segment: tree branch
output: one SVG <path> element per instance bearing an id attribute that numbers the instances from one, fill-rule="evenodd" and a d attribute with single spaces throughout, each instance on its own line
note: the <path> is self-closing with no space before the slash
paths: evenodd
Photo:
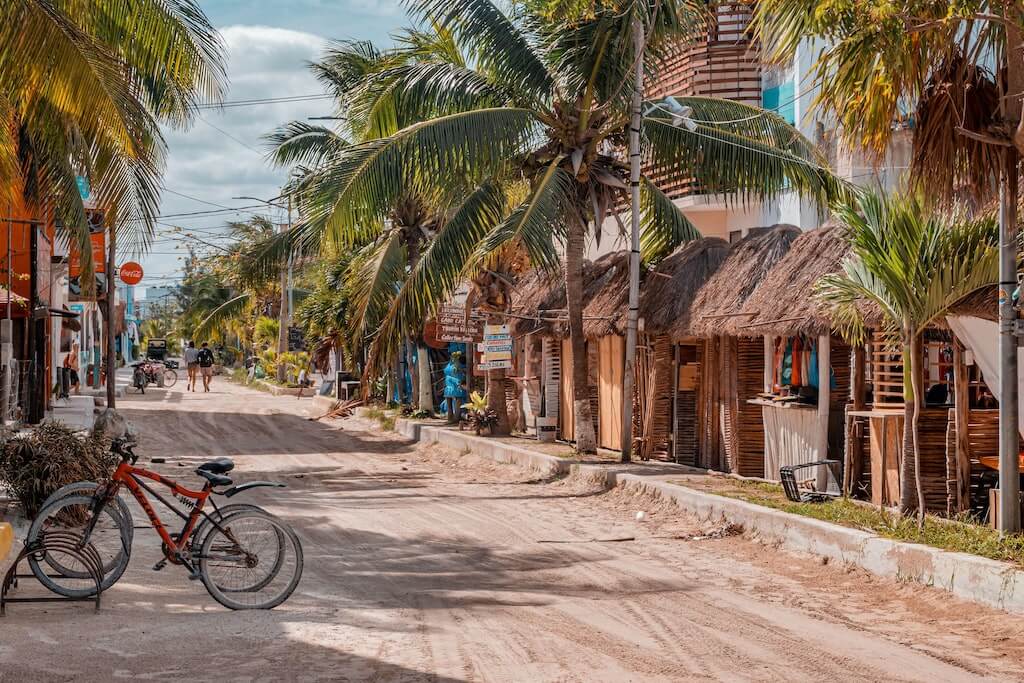
<path id="1" fill-rule="evenodd" d="M 958 133 L 974 140 L 987 144 L 1006 147 L 1013 146 L 1011 141 L 1007 139 L 994 137 L 973 131 L 957 126 L 954 130 Z"/>

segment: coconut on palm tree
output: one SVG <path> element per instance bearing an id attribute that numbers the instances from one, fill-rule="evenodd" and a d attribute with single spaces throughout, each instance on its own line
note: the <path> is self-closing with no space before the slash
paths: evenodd
<path id="1" fill-rule="evenodd" d="M 902 463 L 900 475 L 900 509 L 903 514 L 917 509 L 922 524 L 925 510 L 921 479 L 918 422 L 924 398 L 922 367 L 924 331 L 947 315 L 951 308 L 971 293 L 998 282 L 999 268 L 998 227 L 993 219 L 943 215 L 929 210 L 921 195 L 913 192 L 891 196 L 866 191 L 856 202 L 837 206 L 835 216 L 845 226 L 852 250 L 840 273 L 823 277 L 817 287 L 817 295 L 834 308 L 839 329 L 854 342 L 862 344 L 865 330 L 864 310 L 878 310 L 879 324 L 903 350 L 904 380 L 905 414 Z"/>
<path id="2" fill-rule="evenodd" d="M 470 223 L 488 230 L 478 241 L 452 236 L 459 246 L 433 261 L 447 269 L 439 282 L 456 283 L 467 253 L 493 251 L 511 243 L 522 245 L 536 267 L 553 269 L 564 259 L 574 386 L 586 386 L 588 370 L 582 330 L 582 268 L 587 237 L 625 202 L 628 174 L 622 152 L 629 118 L 628 77 L 634 59 L 629 27 L 635 15 L 648 26 L 648 51 L 640 57 L 653 74 L 666 47 L 693 38 L 705 15 L 691 5 L 673 1 L 600 3 L 581 16 L 570 16 L 528 3 L 507 13 L 491 0 L 414 0 L 409 6 L 416 17 L 450 36 L 462 54 L 473 55 L 466 63 L 408 64 L 382 71 L 377 77 L 387 97 L 378 106 L 359 113 L 367 129 L 387 131 L 404 124 L 396 132 L 345 147 L 307 175 L 297 190 L 304 217 L 296 239 L 306 246 L 349 241 L 362 230 L 382 224 L 400 198 L 412 189 L 434 198 L 464 187 L 461 207 L 492 185 L 515 200 L 490 227 L 475 218 Z M 653 172 L 694 179 L 705 190 L 756 202 L 791 190 L 823 200 L 839 190 L 811 144 L 777 115 L 731 101 L 702 97 L 679 97 L 674 104 L 691 108 L 687 120 L 654 105 L 642 122 L 645 165 Z M 699 234 L 647 174 L 642 179 L 644 243 L 654 257 Z M 588 401 L 581 398 L 574 403 L 579 451 L 590 452 L 597 448 Z M 434 301 L 447 293 L 441 291 L 409 296 Z"/>

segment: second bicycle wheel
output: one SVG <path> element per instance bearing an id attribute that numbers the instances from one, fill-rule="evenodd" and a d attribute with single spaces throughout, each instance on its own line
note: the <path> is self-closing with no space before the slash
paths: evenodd
<path id="1" fill-rule="evenodd" d="M 231 609 L 270 609 L 284 602 L 297 587 L 303 570 L 303 554 L 300 541 L 291 529 L 280 519 L 257 510 L 244 510 L 227 516 L 207 534 L 198 558 L 202 580 L 211 596 L 221 604 Z"/>
<path id="2" fill-rule="evenodd" d="M 108 504 L 101 509 L 88 542 L 98 553 L 104 575 L 100 590 L 106 590 L 122 576 L 130 561 L 131 537 L 126 527 L 131 525 L 114 506 Z M 95 585 L 90 576 L 88 568 L 72 555 L 56 551 L 29 555 L 28 559 L 31 570 L 38 580 L 50 590 L 66 597 L 87 597 L 95 594 Z M 89 495 L 73 494 L 53 501 L 40 511 L 29 530 L 29 539 L 43 539 L 49 533 L 82 539 L 92 518 L 93 497 Z"/>
<path id="3" fill-rule="evenodd" d="M 174 386 L 177 380 L 177 375 L 176 371 L 170 368 L 166 368 L 163 373 L 164 385 L 165 388 L 169 388 Z"/>

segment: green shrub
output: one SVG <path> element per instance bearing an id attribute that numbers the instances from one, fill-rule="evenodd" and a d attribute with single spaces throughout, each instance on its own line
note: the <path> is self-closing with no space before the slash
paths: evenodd
<path id="1" fill-rule="evenodd" d="M 98 481 L 109 477 L 118 464 L 118 458 L 109 452 L 109 440 L 101 435 L 79 438 L 72 429 L 56 423 L 44 423 L 36 428 L 26 437 L 8 439 L 0 450 L 0 475 L 6 488 L 21 504 L 27 516 L 33 517 L 47 497 L 62 486 L 78 481 Z"/>

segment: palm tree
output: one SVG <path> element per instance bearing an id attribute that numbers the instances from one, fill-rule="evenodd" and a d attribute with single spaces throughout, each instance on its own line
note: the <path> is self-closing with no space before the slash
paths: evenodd
<path id="1" fill-rule="evenodd" d="M 889 197 L 868 191 L 854 203 L 837 206 L 836 217 L 847 229 L 852 249 L 841 273 L 824 277 L 817 286 L 819 296 L 834 307 L 836 318 L 843 333 L 856 343 L 863 343 L 865 325 L 862 313 L 865 303 L 880 310 L 883 328 L 902 346 L 905 374 L 905 414 L 900 509 L 903 514 L 916 509 L 923 525 L 925 506 L 921 484 L 918 424 L 923 395 L 922 359 L 924 330 L 944 317 L 955 304 L 974 291 L 998 283 L 999 245 L 997 224 L 990 218 L 967 219 L 961 216 L 948 217 L 929 211 L 921 194 L 909 193 Z"/>
<path id="2" fill-rule="evenodd" d="M 83 207 L 76 176 L 87 176 L 96 192 L 95 198 L 133 250 L 148 242 L 157 210 L 165 147 L 158 122 L 178 127 L 189 124 L 200 101 L 220 99 L 225 78 L 223 49 L 219 35 L 193 0 L 124 2 L 120 0 L 9 0 L 0 4 L 0 161 L 0 201 L 51 206 L 59 223 L 72 232 L 84 254 L 89 252 Z M 92 268 L 85 258 L 82 266 Z"/>
<path id="3" fill-rule="evenodd" d="M 387 94 L 378 105 L 358 112 L 362 126 L 385 134 L 342 148 L 304 178 L 298 190 L 304 217 L 296 239 L 310 249 L 325 243 L 345 245 L 385 219 L 399 198 L 410 191 L 444 199 L 457 188 L 453 217 L 475 203 L 501 215 L 490 226 L 477 215 L 466 221 L 485 232 L 477 239 L 468 239 L 469 232 L 451 236 L 459 246 L 431 261 L 439 271 L 409 281 L 458 282 L 468 254 L 492 252 L 512 242 L 525 248 L 536 267 L 554 269 L 564 257 L 574 386 L 587 386 L 587 363 L 582 330 L 582 268 L 587 232 L 602 225 L 626 199 L 628 165 L 620 158 L 629 119 L 628 75 L 635 59 L 629 30 L 634 15 L 648 26 L 649 51 L 641 57 L 653 73 L 666 47 L 694 36 L 705 16 L 691 5 L 673 1 L 598 3 L 580 18 L 527 3 L 508 15 L 493 0 L 414 0 L 409 4 L 416 18 L 450 37 L 461 53 L 474 56 L 466 62 L 412 63 L 383 70 L 367 85 Z M 810 143 L 777 115 L 734 102 L 704 97 L 679 97 L 672 105 L 690 107 L 691 118 L 680 117 L 663 107 L 651 106 L 642 123 L 646 166 L 651 170 L 694 179 L 708 192 L 727 192 L 743 201 L 757 201 L 792 190 L 824 200 L 840 190 Z M 652 258 L 699 234 L 648 174 L 642 180 L 645 245 Z M 588 402 L 581 398 L 575 404 L 579 451 L 592 452 L 597 448 Z M 444 289 L 406 296 L 410 310 L 430 305 L 448 293 Z"/>
<path id="4" fill-rule="evenodd" d="M 96 190 L 95 203 L 105 211 L 107 226 L 107 270 L 114 270 L 118 236 L 136 253 L 149 244 L 158 208 L 165 147 L 159 123 L 182 127 L 192 119 L 199 101 L 220 99 L 225 78 L 223 49 L 218 35 L 194 0 L 124 2 L 120 0 L 7 0 L 0 4 L 0 201 L 51 214 L 83 255 L 92 251 L 77 177 L 85 177 Z M 116 358 L 112 309 L 115 286 L 111 271 L 104 306 L 106 325 L 107 406 L 114 408 Z M 82 259 L 84 274 L 90 279 L 94 268 L 90 259 Z"/>
<path id="5" fill-rule="evenodd" d="M 236 326 L 243 337 L 251 329 L 256 319 L 263 315 L 276 313 L 275 307 L 280 305 L 280 269 L 286 267 L 285 263 L 279 262 L 276 270 L 268 271 L 257 269 L 253 265 L 278 233 L 273 223 L 265 217 L 256 216 L 248 221 L 228 223 L 228 228 L 233 240 L 223 253 L 217 253 L 204 258 L 194 277 L 186 279 L 184 285 L 190 288 L 190 300 L 182 316 L 188 328 L 188 336 L 195 339 L 222 338 L 227 328 Z"/>
<path id="6" fill-rule="evenodd" d="M 386 85 L 396 71 L 404 73 L 408 68 L 464 63 L 449 33 L 409 30 L 397 35 L 397 47 L 383 52 L 366 41 L 342 42 L 330 46 L 322 60 L 311 65 L 313 72 L 336 98 L 343 122 L 340 132 L 294 120 L 267 136 L 273 147 L 271 157 L 277 165 L 300 165 L 300 172 L 307 177 L 315 168 L 325 168 L 349 145 L 346 139 L 369 140 L 390 134 L 405 125 L 390 100 L 393 94 Z M 387 211 L 387 219 L 370 225 L 350 225 L 344 245 L 360 249 L 348 282 L 356 312 L 351 329 L 352 347 L 362 347 L 367 340 L 381 339 L 378 330 L 388 313 L 390 302 L 410 271 L 415 269 L 431 239 L 445 220 L 445 210 L 439 207 L 435 197 L 411 188 L 397 197 Z M 414 363 L 413 357 L 427 358 L 420 325 L 403 326 L 398 337 L 390 338 L 387 352 L 373 344 L 375 360 L 398 352 L 406 357 L 410 368 Z M 413 374 L 413 396 L 410 401 L 421 409 L 430 410 L 430 370 L 426 362 L 415 362 L 418 371 Z M 376 361 L 370 369 L 378 369 Z"/>

